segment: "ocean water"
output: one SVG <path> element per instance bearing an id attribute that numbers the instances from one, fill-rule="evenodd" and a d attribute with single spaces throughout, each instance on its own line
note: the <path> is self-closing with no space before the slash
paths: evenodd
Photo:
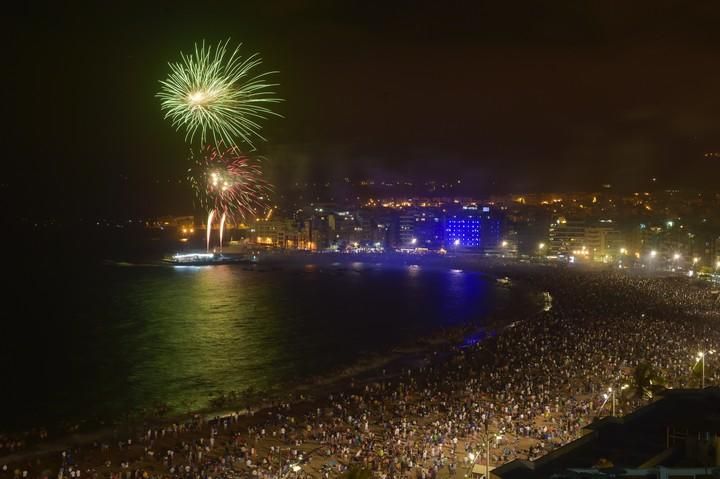
<path id="1" fill-rule="evenodd" d="M 271 389 L 329 376 L 358 362 L 384 354 L 393 347 L 445 328 L 473 321 L 481 323 L 491 316 L 523 311 L 531 301 L 521 289 L 502 287 L 480 273 L 433 266 L 344 261 L 339 263 L 317 264 L 309 257 L 298 262 L 254 268 L 236 265 L 205 267 L 175 267 L 167 265 L 122 263 L 79 265 L 71 263 L 28 267 L 15 271 L 4 292 L 5 315 L 0 350 L 1 378 L 0 431 L 91 419 L 118 419 L 126 414 L 161 403 L 167 403 L 174 412 L 207 407 L 211 398 L 223 392 Z"/>

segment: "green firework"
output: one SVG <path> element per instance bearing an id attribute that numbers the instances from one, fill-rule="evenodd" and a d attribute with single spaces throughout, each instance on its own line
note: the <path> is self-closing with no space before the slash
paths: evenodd
<path id="1" fill-rule="evenodd" d="M 162 88 L 157 95 L 161 100 L 161 108 L 177 130 L 185 130 L 185 140 L 190 143 L 197 137 L 202 145 L 211 142 L 217 146 L 223 144 L 227 147 L 238 146 L 239 140 L 254 148 L 253 140 L 264 139 L 260 132 L 262 128 L 258 121 L 271 115 L 280 116 L 268 107 L 281 101 L 271 89 L 278 84 L 267 83 L 268 76 L 277 72 L 258 73 L 255 69 L 263 63 L 257 52 L 243 59 L 240 53 L 240 45 L 228 53 L 228 40 L 215 46 L 195 45 L 194 52 L 188 55 L 181 53 L 181 62 L 169 63 L 171 72 L 167 79 L 160 81 Z"/>

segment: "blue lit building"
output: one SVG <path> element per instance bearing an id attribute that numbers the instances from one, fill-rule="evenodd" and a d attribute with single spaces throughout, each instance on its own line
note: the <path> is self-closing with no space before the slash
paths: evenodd
<path id="1" fill-rule="evenodd" d="M 445 240 L 446 248 L 495 249 L 501 242 L 501 219 L 488 207 L 477 208 L 473 207 L 464 207 L 462 213 L 446 217 L 445 230 Z"/>

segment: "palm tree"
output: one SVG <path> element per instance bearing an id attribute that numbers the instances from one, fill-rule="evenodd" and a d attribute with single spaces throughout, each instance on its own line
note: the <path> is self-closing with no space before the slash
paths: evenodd
<path id="1" fill-rule="evenodd" d="M 638 364 L 633 372 L 633 384 L 632 388 L 633 394 L 637 399 L 651 399 L 653 395 L 664 388 L 663 381 L 653 366 L 647 362 L 642 362 Z"/>

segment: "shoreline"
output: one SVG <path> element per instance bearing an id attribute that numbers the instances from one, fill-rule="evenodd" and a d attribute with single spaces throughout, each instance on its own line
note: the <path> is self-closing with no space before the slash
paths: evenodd
<path id="1" fill-rule="evenodd" d="M 401 466 L 402 476 L 432 473 L 444 478 L 472 468 L 470 460 L 485 448 L 484 424 L 493 435 L 491 467 L 516 459 L 533 460 L 581 436 L 587 424 L 608 413 L 600 393 L 614 382 L 632 382 L 632 369 L 648 359 L 666 375 L 670 387 L 687 387 L 694 382 L 682 364 L 683 352 L 696 347 L 696 327 L 709 327 L 705 348 L 720 345 L 718 325 L 704 324 L 696 312 L 707 310 L 713 297 L 709 289 L 674 279 L 639 279 L 616 273 L 591 273 L 554 269 L 508 269 L 498 270 L 523 284 L 549 290 L 555 299 L 552 310 L 515 318 L 495 335 L 471 346 L 449 341 L 435 341 L 414 356 L 425 362 L 407 363 L 416 350 L 397 349 L 399 359 L 378 375 L 378 368 L 347 369 L 349 376 L 325 383 L 303 383 L 315 396 L 293 386 L 264 402 L 263 409 L 219 418 L 219 410 L 179 425 L 166 422 L 139 425 L 114 444 L 70 448 L 71 462 L 49 452 L 17 465 L 17 477 L 25 467 L 35 477 L 48 478 L 61 464 L 91 477 L 118 478 L 129 467 L 136 477 L 185 479 L 188 470 L 214 477 L 300 478 L 337 477 L 353 465 L 372 469 L 379 478 Z M 620 416 L 644 403 L 641 397 L 623 396 L 617 403 Z M 683 342 L 671 358 L 662 345 L 668 336 Z M 708 381 L 718 383 L 720 375 L 714 374 Z M 13 477 L 0 471 L 0 479 Z M 604 348 L 595 347 L 602 340 Z"/>
<path id="2" fill-rule="evenodd" d="M 517 322 L 511 313 L 503 312 L 502 317 L 495 310 L 482 320 L 474 320 L 450 327 L 444 326 L 422 335 L 411 338 L 391 346 L 385 351 L 373 353 L 370 357 L 364 357 L 324 374 L 300 378 L 296 380 L 276 385 L 270 389 L 254 392 L 254 396 L 263 396 L 262 400 L 242 398 L 245 392 L 221 391 L 220 394 L 236 395 L 236 399 L 229 404 L 216 407 L 210 406 L 166 416 L 149 415 L 129 421 L 113 420 L 77 420 L 72 423 L 84 424 L 79 430 L 59 433 L 50 428 L 55 438 L 38 442 L 25 449 L 0 456 L 0 465 L 26 461 L 71 448 L 96 442 L 126 436 L 139 427 L 160 427 L 194 420 L 201 417 L 207 420 L 223 418 L 236 414 L 272 408 L 289 397 L 302 397 L 314 400 L 324 395 L 345 391 L 356 384 L 398 377 L 405 368 L 415 369 L 421 364 L 430 364 L 438 353 L 450 354 L 454 349 L 466 346 L 478 335 L 484 336 L 483 341 L 498 335 L 506 328 Z M 384 263 L 373 256 L 370 261 L 344 255 L 322 255 L 324 261 L 308 261 L 319 256 L 311 254 L 292 254 L 262 262 L 263 266 L 283 266 L 295 267 L 309 263 L 323 263 L 321 267 L 346 266 L 359 262 L 391 267 L 416 265 L 423 262 L 414 257 L 402 264 L 396 262 Z M 482 264 L 464 264 L 464 271 L 480 275 L 492 282 L 504 276 L 481 268 Z M 459 264 L 445 262 L 446 258 L 431 258 L 432 264 L 422 264 L 440 270 L 449 270 Z M 521 290 L 527 295 L 536 291 L 522 280 L 514 280 L 513 287 Z M 538 314 L 539 305 L 538 309 L 527 313 L 531 315 Z M 140 264 L 136 266 L 155 266 Z"/>
<path id="3" fill-rule="evenodd" d="M 300 409 L 328 408 L 328 397 L 348 394 L 364 386 L 381 382 L 399 380 L 406 372 L 438 366 L 446 358 L 458 353 L 460 349 L 470 346 L 463 343 L 467 336 L 456 330 L 472 329 L 471 334 L 483 331 L 483 327 L 463 325 L 455 328 L 445 337 L 431 341 L 424 337 L 417 340 L 428 345 L 396 353 L 402 346 L 395 347 L 390 353 L 395 357 L 386 356 L 373 364 L 359 367 L 355 365 L 343 368 L 341 374 L 325 381 L 309 380 L 290 386 L 280 393 L 276 387 L 265 401 L 252 403 L 243 408 L 202 409 L 166 418 L 148 417 L 123 431 L 113 428 L 103 428 L 80 433 L 71 433 L 33 449 L 0 457 L 0 467 L 7 466 L 9 471 L 15 469 L 23 463 L 46 461 L 51 468 L 58 460 L 51 455 L 102 442 L 126 442 L 143 430 L 168 428 L 178 424 L 199 424 L 209 426 L 231 420 L 253 424 L 264 413 L 282 409 L 284 403 Z M 485 340 L 491 340 L 506 329 L 512 327 L 516 322 L 508 322 Z"/>
<path id="4" fill-rule="evenodd" d="M 297 384 L 280 385 L 272 390 L 264 392 L 266 399 L 260 402 L 252 402 L 243 407 L 205 408 L 167 417 L 148 416 L 121 431 L 118 427 L 101 427 L 82 432 L 66 434 L 45 443 L 38 443 L 28 449 L 0 457 L 0 468 L 4 465 L 10 467 L 26 461 L 46 458 L 53 454 L 102 441 L 117 440 L 122 437 L 129 437 L 137 433 L 138 429 L 161 428 L 183 423 L 201 422 L 207 424 L 239 417 L 250 421 L 257 413 L 275 409 L 286 400 L 295 406 L 325 404 L 327 395 L 342 394 L 363 385 L 381 381 L 397 379 L 407 370 L 429 367 L 463 347 L 470 346 L 463 341 L 477 333 L 486 331 L 484 327 L 470 327 L 466 324 L 455 328 L 442 339 L 428 340 L 434 335 L 418 338 L 418 342 L 425 343 L 424 347 L 409 348 L 404 345 L 399 345 L 369 364 L 362 360 L 331 374 L 331 379 L 321 380 L 315 377 L 298 380 Z M 508 322 L 483 340 L 490 340 L 507 328 L 511 327 L 517 322 Z M 472 329 L 468 334 L 461 334 L 463 330 Z"/>

